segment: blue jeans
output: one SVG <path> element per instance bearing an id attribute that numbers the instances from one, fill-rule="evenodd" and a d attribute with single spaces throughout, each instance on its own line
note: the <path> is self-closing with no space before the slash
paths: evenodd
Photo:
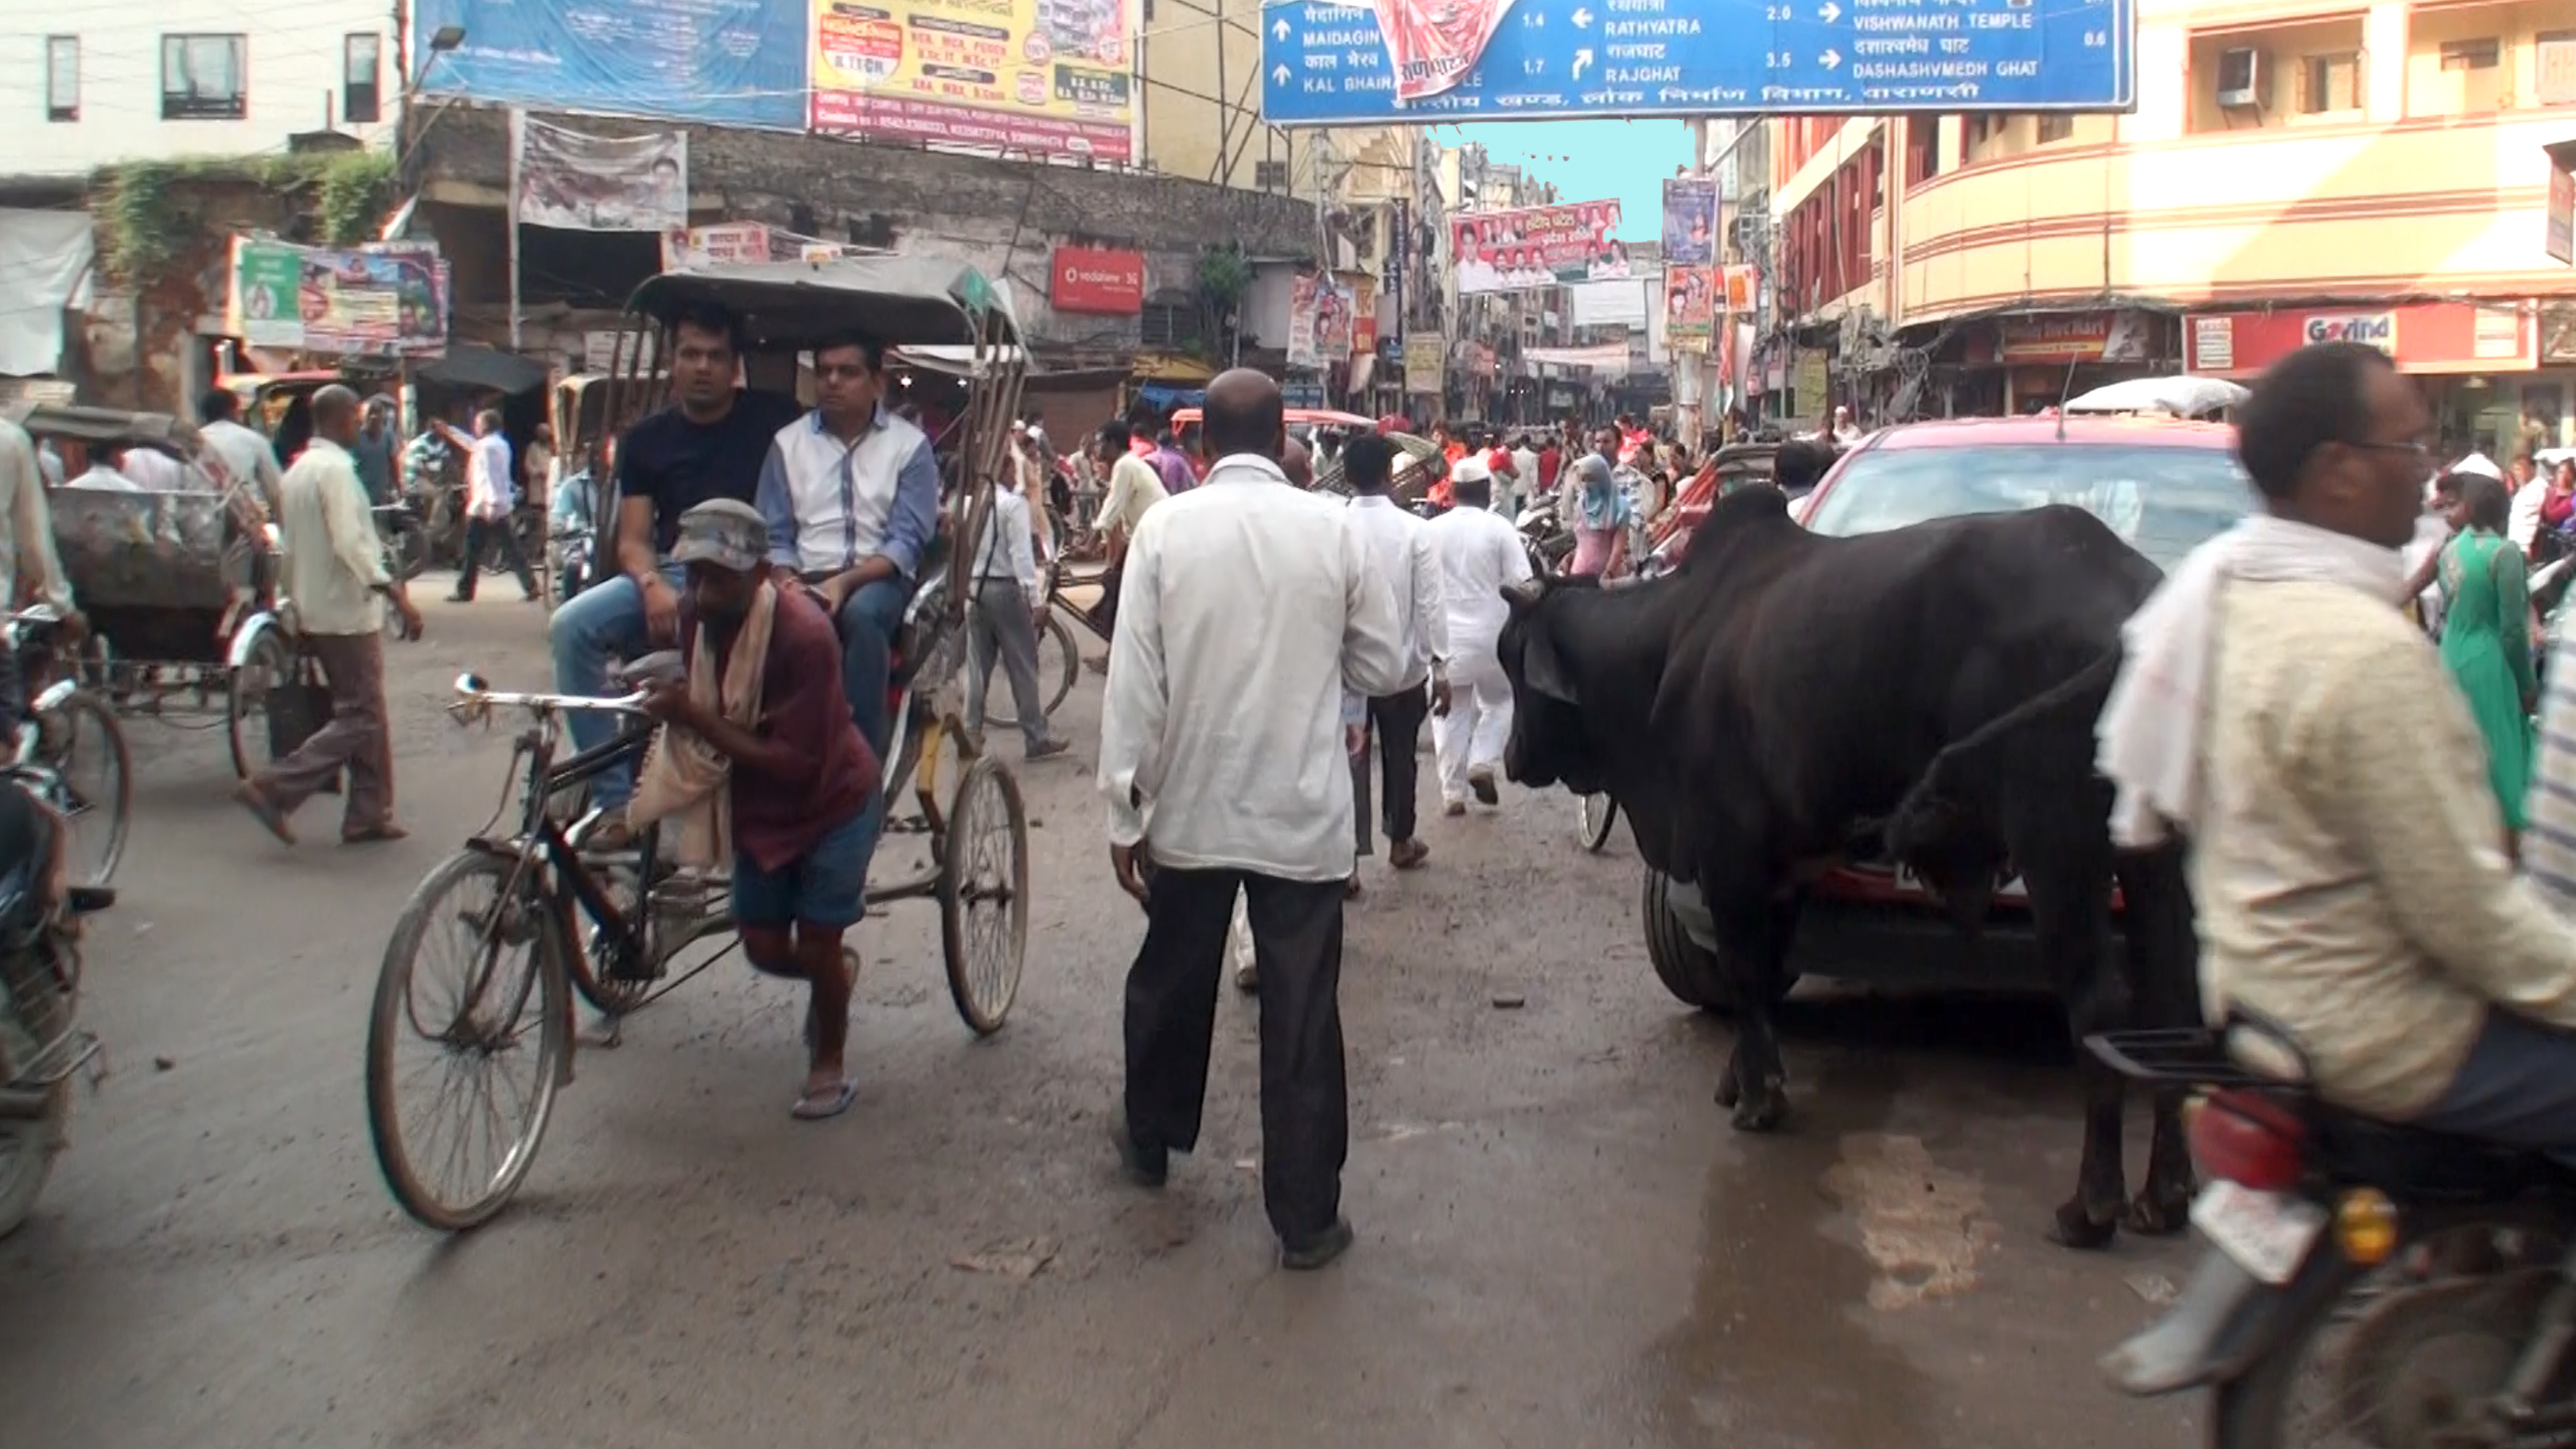
<path id="1" fill-rule="evenodd" d="M 802 855 L 776 871 L 762 869 L 747 853 L 736 852 L 730 907 L 736 922 L 742 926 L 780 928 L 796 924 L 845 929 L 857 925 L 864 915 L 864 888 L 882 814 L 873 801 L 868 808 L 825 833 Z"/>
<path id="2" fill-rule="evenodd" d="M 632 661 L 654 650 L 639 590 L 631 578 L 616 573 L 565 602 L 554 612 L 548 629 L 557 692 L 586 697 L 610 697 L 609 666 L 611 658 Z M 602 772 L 591 781 L 591 803 L 604 810 L 622 810 L 633 793 L 631 760 Z M 583 751 L 606 743 L 615 734 L 616 718 L 597 711 L 577 711 L 570 714 L 569 724 L 575 748 Z M 660 570 L 675 590 L 684 587 L 685 570 L 666 563 Z"/>
<path id="3" fill-rule="evenodd" d="M 910 593 L 909 586 L 899 578 L 871 582 L 852 593 L 841 605 L 834 622 L 842 647 L 843 685 L 856 726 L 881 764 L 887 758 L 893 722 L 887 717 L 892 641 L 899 630 Z"/>

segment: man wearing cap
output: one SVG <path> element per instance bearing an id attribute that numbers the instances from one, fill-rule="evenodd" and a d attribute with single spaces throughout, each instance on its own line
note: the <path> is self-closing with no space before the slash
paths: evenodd
<path id="1" fill-rule="evenodd" d="M 1418 743 L 1427 714 L 1448 712 L 1450 692 L 1446 663 L 1450 648 L 1443 602 L 1441 565 L 1429 525 L 1391 498 L 1394 446 L 1382 436 L 1355 439 L 1343 463 L 1351 490 L 1350 525 L 1366 545 L 1370 565 L 1394 597 L 1408 657 L 1398 688 L 1366 699 L 1357 713 L 1361 731 L 1352 754 L 1363 759 L 1373 729 L 1380 770 L 1379 788 L 1382 826 L 1389 840 L 1388 864 L 1399 871 L 1417 869 L 1430 853 L 1417 834 Z M 1473 480 L 1490 486 L 1490 473 L 1472 453 L 1451 466 L 1451 480 L 1460 487 Z M 1357 830 L 1360 853 L 1367 853 L 1369 842 L 1364 816 Z"/>
<path id="2" fill-rule="evenodd" d="M 1497 661 L 1498 636 L 1508 614 L 1503 589 L 1533 577 L 1519 530 L 1487 506 L 1488 481 L 1472 476 L 1463 465 L 1456 480 L 1457 507 L 1424 525 L 1433 542 L 1442 576 L 1441 607 L 1451 659 L 1451 695 L 1435 725 L 1435 742 L 1444 814 L 1463 815 L 1470 790 L 1488 806 L 1499 803 L 1495 780 L 1511 728 L 1513 700 L 1510 683 Z"/>
<path id="3" fill-rule="evenodd" d="M 637 786 L 628 814 L 638 823 L 668 816 L 679 826 L 682 863 L 732 865 L 731 909 L 748 959 L 761 972 L 809 982 L 809 1072 L 792 1112 L 802 1120 L 839 1115 L 856 1095 L 843 1063 L 852 979 L 843 964 L 843 939 L 864 915 L 864 887 L 877 827 L 878 759 L 855 726 L 839 673 L 844 652 L 831 619 L 812 595 L 770 565 L 772 542 L 760 510 L 734 499 L 699 502 L 682 515 L 669 559 L 686 570 L 679 629 L 688 678 L 653 690 L 643 708 L 667 726 Z"/>

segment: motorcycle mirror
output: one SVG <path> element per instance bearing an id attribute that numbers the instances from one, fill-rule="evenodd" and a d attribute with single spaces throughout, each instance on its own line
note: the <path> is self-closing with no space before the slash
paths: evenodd
<path id="1" fill-rule="evenodd" d="M 478 675 L 471 672 L 459 674 L 455 681 L 456 692 L 461 695 L 473 695 L 485 692 L 488 688 L 487 683 Z"/>

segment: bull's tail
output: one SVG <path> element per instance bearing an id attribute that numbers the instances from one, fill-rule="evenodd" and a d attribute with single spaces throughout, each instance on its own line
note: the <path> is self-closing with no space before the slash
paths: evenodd
<path id="1" fill-rule="evenodd" d="M 2049 717 L 2075 701 L 2109 685 L 2121 661 L 2121 650 L 2115 646 L 2069 677 L 2017 705 L 1937 752 L 1885 823 L 1884 834 L 1891 853 L 1902 859 L 1911 844 L 1939 832 L 1950 809 L 1943 784 L 1951 766 L 2003 741 L 2021 729 Z"/>

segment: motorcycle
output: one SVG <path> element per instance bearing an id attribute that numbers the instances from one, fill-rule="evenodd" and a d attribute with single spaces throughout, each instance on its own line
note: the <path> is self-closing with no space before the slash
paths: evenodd
<path id="1" fill-rule="evenodd" d="M 379 536 L 385 547 L 388 570 L 396 580 L 408 582 L 426 569 L 430 561 L 429 536 L 417 510 L 408 499 L 374 506 L 372 511 Z"/>
<path id="2" fill-rule="evenodd" d="M 2186 1117 L 2193 1156 L 2205 1181 L 2189 1212 L 2208 1247 L 2169 1313 L 2101 1361 L 2113 1384 L 2135 1396 L 2208 1389 L 2213 1397 L 2210 1442 L 2218 1449 L 2271 1449 L 2296 1443 L 2357 1442 L 2397 1449 L 2525 1449 L 2576 1442 L 2576 1169 L 2541 1155 L 2364 1118 L 2327 1105 L 2314 1093 L 2306 1058 L 2288 1032 L 2240 1011 L 2224 1029 L 2113 1033 L 2088 1039 L 2087 1048 L 2124 1075 L 2168 1089 L 2198 1088 Z M 2322 1373 L 2324 1406 L 2342 1419 L 2294 1434 L 2293 1412 L 2307 1370 Z"/>
<path id="3" fill-rule="evenodd" d="M 1575 546 L 1576 541 L 1570 529 L 1564 526 L 1558 515 L 1555 496 L 1551 493 L 1535 499 L 1518 514 L 1515 523 L 1534 574 L 1544 576 L 1558 571 Z"/>
<path id="4" fill-rule="evenodd" d="M 79 920 L 114 903 L 112 889 L 68 885 L 66 851 L 70 831 L 60 816 L 38 798 L 42 780 L 20 766 L 0 788 L 0 1238 L 8 1235 L 28 1218 L 65 1136 L 73 1078 L 87 1068 L 96 1079 L 101 1044 L 77 1025 Z"/>

